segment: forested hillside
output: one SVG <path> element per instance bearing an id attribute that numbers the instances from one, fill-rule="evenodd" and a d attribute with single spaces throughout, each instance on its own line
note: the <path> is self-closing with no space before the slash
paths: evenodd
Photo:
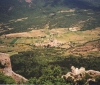
<path id="1" fill-rule="evenodd" d="M 75 55 L 64 56 L 63 54 L 65 51 L 65 49 L 53 48 L 45 48 L 47 49 L 40 48 L 42 49 L 38 48 L 34 48 L 32 51 L 22 52 L 19 53 L 19 54 L 11 56 L 12 63 L 13 67 L 13 69 L 15 72 L 20 74 L 24 76 L 29 79 L 28 84 L 48 84 L 53 85 L 57 84 L 62 85 L 60 84 L 67 85 L 74 85 L 74 81 L 69 79 L 68 81 L 63 79 L 63 78 L 60 77 L 65 74 L 72 69 L 70 69 L 71 66 L 80 67 L 78 68 L 82 67 L 85 67 L 87 71 L 88 70 L 93 69 L 99 71 L 100 71 L 99 62 L 100 64 L 100 57 L 97 58 L 89 56 L 73 56 Z M 80 82 L 76 82 L 80 85 L 84 85 L 85 84 L 87 79 L 80 80 Z M 96 81 L 95 85 L 99 85 L 100 83 L 100 78 L 99 76 L 96 80 Z M 89 76 L 85 77 L 88 78 L 89 78 Z M 88 84 L 91 85 L 93 84 Z"/>
<path id="2" fill-rule="evenodd" d="M 28 31 L 34 29 L 38 29 L 45 28 L 46 23 L 47 24 L 49 25 L 49 29 L 56 28 L 67 28 L 72 27 L 77 25 L 81 25 L 78 23 L 82 21 L 81 31 L 82 30 L 93 29 L 100 26 L 99 21 L 100 23 L 99 15 L 100 17 L 100 9 L 99 0 L 95 2 L 94 0 L 58 0 L 60 1 L 56 0 L 28 0 L 30 1 L 24 0 L 2 0 L 0 2 L 0 25 L 1 29 L 0 31 L 0 35 L 9 33 L 16 32 Z"/>

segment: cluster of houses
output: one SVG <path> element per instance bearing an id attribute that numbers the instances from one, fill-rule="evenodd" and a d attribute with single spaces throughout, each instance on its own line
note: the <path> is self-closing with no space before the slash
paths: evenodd
<path id="1" fill-rule="evenodd" d="M 35 40 L 34 39 L 38 42 L 32 42 L 28 43 L 30 45 L 38 46 L 51 47 L 59 47 L 67 44 L 64 42 L 59 41 L 53 36 L 59 36 L 59 35 L 64 33 L 65 31 L 65 29 L 59 29 L 58 31 L 54 30 L 50 30 L 50 34 L 48 35 L 43 31 L 45 30 L 33 30 L 29 32 L 18 33 L 14 33 L 5 35 L 5 38 L 20 38 L 18 39 L 23 38 Z M 74 28 L 69 28 L 69 31 L 77 31 L 77 27 L 72 27 Z M 27 43 L 21 43 L 23 44 L 27 44 Z M 15 43 L 18 44 L 22 44 L 20 43 Z"/>
<path id="2" fill-rule="evenodd" d="M 58 47 L 62 45 L 67 44 L 59 41 L 58 42 L 55 38 L 55 40 L 48 42 L 39 43 L 35 43 L 34 46 L 38 46 L 51 47 Z"/>

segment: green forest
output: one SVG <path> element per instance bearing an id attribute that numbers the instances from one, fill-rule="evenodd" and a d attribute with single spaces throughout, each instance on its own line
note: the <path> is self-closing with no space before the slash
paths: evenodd
<path id="1" fill-rule="evenodd" d="M 92 4 L 95 1 L 93 1 L 87 0 L 87 2 L 80 0 L 77 1 L 73 0 L 62 0 L 58 1 L 56 0 L 52 0 L 46 1 L 48 0 L 43 0 L 33 1 L 35 2 L 31 4 L 31 7 L 27 7 L 30 5 L 28 3 L 22 2 L 24 3 L 19 3 L 19 1 L 8 1 L 4 0 L 4 1 L 0 1 L 2 3 L 4 3 L 4 4 L 0 4 L 1 5 L 0 22 L 1 25 L 0 25 L 3 30 L 6 30 L 0 32 L 0 35 L 16 32 L 30 31 L 29 27 L 30 28 L 35 29 L 43 29 L 48 22 L 49 24 L 49 29 L 56 28 L 69 28 L 73 26 L 80 25 L 80 24 L 77 24 L 81 21 L 85 22 L 83 24 L 82 22 L 83 26 L 82 25 L 81 30 L 88 30 L 93 29 L 100 26 L 99 22 L 100 22 L 99 16 L 100 16 L 98 3 Z M 28 18 L 21 21 L 16 21 L 16 20 L 24 18 L 26 18 L 26 17 Z M 9 6 L 10 7 L 12 7 L 12 10 L 10 11 L 8 11 Z M 71 9 L 75 11 L 70 12 Z M 9 28 L 13 28 L 11 30 L 7 29 Z M 5 4 L 7 5 L 5 7 Z M 5 3 L 4 2 L 6 1 L 6 3 Z M 63 11 L 65 12 L 60 12 Z M 91 1 L 92 3 L 90 3 Z M 88 5 L 89 4 L 91 5 Z"/>
<path id="2" fill-rule="evenodd" d="M 43 48 L 39 49 L 41 48 L 35 48 L 31 51 L 25 52 L 21 52 L 15 55 L 11 56 L 11 61 L 13 70 L 17 73 L 20 74 L 29 79 L 29 81 L 25 83 L 30 84 L 41 84 L 60 85 L 62 84 L 67 85 L 74 85 L 74 81 L 73 83 L 71 79 L 67 80 L 67 81 L 60 77 L 70 71 L 70 67 L 73 66 L 77 67 L 81 68 L 79 67 L 84 67 L 87 69 L 85 70 L 93 69 L 99 71 L 100 71 L 99 62 L 100 64 L 100 59 L 98 56 L 97 58 L 89 56 L 73 56 L 75 55 L 64 56 L 63 53 L 65 50 L 66 49 L 60 49 L 60 50 L 57 48 L 46 48 L 48 49 Z M 86 81 L 87 80 L 82 80 L 80 84 L 78 85 L 84 85 L 84 84 Z M 99 85 L 100 83 L 100 78 L 97 78 L 97 82 L 96 85 Z"/>

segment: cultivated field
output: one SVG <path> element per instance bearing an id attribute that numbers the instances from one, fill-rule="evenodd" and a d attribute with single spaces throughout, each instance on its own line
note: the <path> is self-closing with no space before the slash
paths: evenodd
<path id="1" fill-rule="evenodd" d="M 59 47 L 67 49 L 74 47 L 76 48 L 77 47 L 83 45 L 88 42 L 94 41 L 100 39 L 100 29 L 99 27 L 97 28 L 92 30 L 82 31 L 69 31 L 68 28 L 60 28 L 56 29 L 48 30 L 45 31 L 45 29 L 39 30 L 33 30 L 29 32 L 16 33 L 8 34 L 4 36 L 1 37 L 1 41 L 4 43 L 0 44 L 0 47 L 1 45 L 2 49 L 0 49 L 1 53 L 2 51 L 5 52 L 9 51 L 9 52 L 13 51 L 17 52 L 15 51 L 20 51 L 31 50 L 32 46 L 42 46 L 42 47 L 50 45 L 52 47 Z M 90 50 L 92 45 L 91 43 L 89 47 L 86 48 L 90 48 Z M 79 49 L 83 49 L 82 47 Z M 96 51 L 98 51 L 97 49 Z"/>

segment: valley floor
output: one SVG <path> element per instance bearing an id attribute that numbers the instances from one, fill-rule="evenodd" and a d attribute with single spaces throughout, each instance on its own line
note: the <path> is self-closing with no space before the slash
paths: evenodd
<path id="1" fill-rule="evenodd" d="M 75 30 L 77 31 L 70 30 L 67 28 L 58 28 L 49 30 L 47 29 L 34 30 L 27 32 L 17 33 L 7 34 L 0 37 L 1 40 L 0 49 L 1 47 L 0 52 L 8 53 L 13 54 L 14 54 L 18 52 L 30 50 L 35 47 L 56 47 L 63 48 L 67 50 L 65 53 L 65 55 L 71 54 L 80 55 L 84 55 L 88 53 L 88 54 L 92 55 L 96 55 L 98 53 L 99 56 L 100 54 L 100 27 L 97 28 L 92 30 L 80 31 Z"/>

